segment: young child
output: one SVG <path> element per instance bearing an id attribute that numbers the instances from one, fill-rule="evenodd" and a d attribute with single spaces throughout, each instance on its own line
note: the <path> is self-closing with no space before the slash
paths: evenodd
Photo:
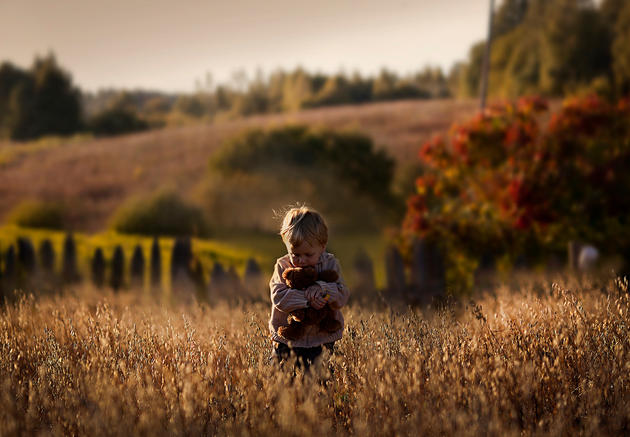
<path id="1" fill-rule="evenodd" d="M 334 343 L 342 337 L 343 327 L 343 316 L 340 310 L 348 301 L 349 291 L 344 282 L 339 263 L 334 256 L 326 251 L 328 232 L 325 221 L 317 211 L 302 206 L 290 209 L 284 217 L 280 233 L 288 253 L 276 261 L 273 275 L 270 281 L 271 301 L 271 314 L 269 326 L 273 341 L 273 355 L 279 363 L 285 360 L 293 353 L 298 359 L 298 363 L 306 368 L 322 353 L 322 344 L 332 352 Z M 310 307 L 317 309 L 324 307 L 328 303 L 335 312 L 335 318 L 341 322 L 341 328 L 334 333 L 320 332 L 317 325 L 307 326 L 303 337 L 294 341 L 289 341 L 278 334 L 278 328 L 288 325 L 287 318 L 290 312 L 299 309 Z M 337 282 L 329 283 L 320 281 L 304 290 L 292 289 L 288 287 L 282 276 L 283 271 L 290 267 L 306 267 L 313 266 L 320 272 L 324 270 L 335 270 L 339 276 Z"/>

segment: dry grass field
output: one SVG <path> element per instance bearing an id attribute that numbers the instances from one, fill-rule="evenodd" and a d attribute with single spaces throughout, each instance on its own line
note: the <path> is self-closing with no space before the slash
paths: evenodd
<path id="1" fill-rule="evenodd" d="M 0 221 L 16 205 L 27 198 L 63 202 L 69 214 L 70 225 L 74 230 L 96 231 L 104 228 L 113 210 L 130 196 L 147 194 L 167 184 L 186 196 L 193 191 L 207 170 L 208 158 L 226 139 L 248 127 L 279 126 L 288 123 L 299 123 L 339 129 L 355 129 L 370 135 L 377 146 L 386 148 L 390 154 L 400 161 L 408 161 L 414 158 L 421 143 L 436 133 L 445 132 L 454 121 L 467 119 L 477 108 L 477 101 L 434 100 L 424 101 L 415 100 L 350 106 L 330 107 L 303 111 L 295 113 L 257 116 L 235 120 L 168 128 L 142 133 L 111 138 L 95 139 L 78 137 L 73 139 L 45 139 L 28 144 L 0 143 Z"/>
<path id="2" fill-rule="evenodd" d="M 0 312 L 0 435 L 379 435 L 627 435 L 630 431 L 630 300 L 628 283 L 619 280 L 599 283 L 565 278 L 556 283 L 531 277 L 471 300 L 448 301 L 436 309 L 395 308 L 379 303 L 370 308 L 353 304 L 345 309 L 346 330 L 333 355 L 326 354 L 310 374 L 292 373 L 290 364 L 281 371 L 269 359 L 270 342 L 267 333 L 268 305 L 247 303 L 161 307 L 134 294 L 102 295 L 86 288 L 60 297 L 24 298 Z"/>

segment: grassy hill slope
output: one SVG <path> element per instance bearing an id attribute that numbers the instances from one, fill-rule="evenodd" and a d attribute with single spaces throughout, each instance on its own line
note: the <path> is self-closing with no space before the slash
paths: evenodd
<path id="1" fill-rule="evenodd" d="M 465 119 L 475 112 L 477 101 L 432 100 L 427 102 L 415 100 L 372 104 L 357 106 L 342 106 L 316 109 L 287 114 L 256 116 L 235 120 L 165 129 L 111 138 L 44 139 L 37 142 L 24 144 L 0 143 L 0 220 L 5 219 L 8 212 L 24 199 L 63 201 L 70 214 L 71 224 L 75 230 L 94 231 L 103 229 L 112 211 L 131 195 L 142 195 L 166 184 L 171 186 L 184 195 L 191 191 L 206 171 L 208 158 L 226 139 L 247 127 L 276 126 L 288 123 L 301 123 L 332 128 L 360 130 L 370 135 L 378 147 L 385 147 L 400 163 L 413 159 L 421 143 L 436 133 L 446 131 L 453 121 Z"/>

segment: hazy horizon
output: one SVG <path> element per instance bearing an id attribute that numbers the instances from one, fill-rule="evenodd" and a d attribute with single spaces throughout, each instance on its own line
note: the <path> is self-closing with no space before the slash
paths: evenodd
<path id="1" fill-rule="evenodd" d="M 146 89 L 168 92 L 192 92 L 197 81 L 204 81 L 209 72 L 215 84 L 229 82 L 235 71 L 242 70 L 251 78 L 258 69 L 267 75 L 277 69 L 291 70 L 299 66 L 313 72 L 333 73 L 341 71 L 372 75 L 384 68 L 403 74 L 436 65 L 447 72 L 455 62 L 466 59 L 469 47 L 486 35 L 489 0 L 446 0 L 439 5 L 430 0 L 384 2 L 373 0 L 361 2 L 323 0 L 314 4 L 298 4 L 284 0 L 275 0 L 263 3 L 250 0 L 228 3 L 184 1 L 176 4 L 167 1 L 89 2 L 64 0 L 54 3 L 41 0 L 7 1 L 0 4 L 0 61 L 8 61 L 25 68 L 30 66 L 35 56 L 53 52 L 60 64 L 72 74 L 74 83 L 85 91 L 93 92 L 104 88 Z"/>

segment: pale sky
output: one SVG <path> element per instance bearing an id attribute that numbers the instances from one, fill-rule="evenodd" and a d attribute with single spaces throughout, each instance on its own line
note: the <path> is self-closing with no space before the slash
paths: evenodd
<path id="1" fill-rule="evenodd" d="M 278 68 L 288 70 L 300 66 L 309 71 L 331 73 L 340 71 L 373 74 L 386 67 L 402 74 L 418 70 L 427 65 L 441 66 L 446 72 L 456 60 L 464 60 L 472 43 L 484 38 L 487 30 L 489 0 L 367 0 L 363 1 L 329 0 L 310 1 L 267 0 L 202 1 L 182 0 L 0 0 L 0 61 L 9 61 L 21 67 L 30 66 L 36 54 L 44 55 L 51 51 L 55 53 L 59 63 L 72 74 L 74 82 L 85 91 L 94 91 L 105 87 L 154 89 L 165 91 L 193 91 L 197 80 L 211 72 L 215 82 L 227 82 L 235 70 L 244 69 L 251 78 L 257 68 L 267 74 Z"/>

